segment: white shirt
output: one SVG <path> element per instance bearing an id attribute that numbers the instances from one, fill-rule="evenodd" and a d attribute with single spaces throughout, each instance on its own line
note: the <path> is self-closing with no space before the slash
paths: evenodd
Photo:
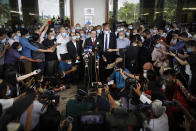
<path id="1" fill-rule="evenodd" d="M 151 130 L 152 131 L 169 131 L 168 116 L 164 113 L 161 117 L 153 119 L 150 119 L 149 126 L 149 127 Z"/>
<path id="2" fill-rule="evenodd" d="M 110 36 L 110 33 L 107 33 L 107 38 L 108 36 L 107 41 L 107 49 L 105 49 L 106 37 L 106 32 L 104 35 L 104 51 L 108 49 L 109 49 Z"/>
<path id="3" fill-rule="evenodd" d="M 9 39 L 8 42 L 10 45 L 11 47 L 13 43 L 16 42 L 14 39 Z"/>
<path id="4" fill-rule="evenodd" d="M 12 99 L 0 99 L 0 104 L 1 104 L 3 109 L 7 109 L 11 107 L 12 106 L 14 102 L 14 98 L 10 98 Z"/>
<path id="5" fill-rule="evenodd" d="M 39 124 L 40 114 L 42 114 L 46 112 L 46 107 L 43 112 L 41 110 L 43 106 L 44 105 L 39 102 L 40 101 L 34 100 L 33 103 L 33 108 L 31 114 L 31 129 L 33 129 L 37 126 L 38 122 Z M 23 127 L 25 127 L 27 118 L 27 110 L 24 112 L 23 113 L 20 118 L 20 122 Z"/>
<path id="6" fill-rule="evenodd" d="M 77 47 L 76 42 L 73 42 L 74 45 L 77 50 Z"/>
<path id="7" fill-rule="evenodd" d="M 69 37 L 64 38 L 66 37 L 62 37 L 62 36 L 60 33 L 57 37 L 57 41 L 55 42 L 62 44 L 58 46 L 57 47 L 57 55 L 58 59 L 61 59 L 60 54 L 64 54 L 68 53 L 67 48 L 67 44 L 69 41 Z"/>
<path id="8" fill-rule="evenodd" d="M 44 41 L 45 33 L 46 32 L 42 32 L 40 36 L 40 43 L 42 43 Z"/>

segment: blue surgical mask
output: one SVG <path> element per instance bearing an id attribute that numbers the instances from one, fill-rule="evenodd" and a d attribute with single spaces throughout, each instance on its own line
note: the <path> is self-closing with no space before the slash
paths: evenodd
<path id="1" fill-rule="evenodd" d="M 92 36 L 87 35 L 86 38 L 90 38 Z"/>
<path id="2" fill-rule="evenodd" d="M 67 37 L 67 33 L 62 33 L 63 38 L 64 37 Z"/>
<path id="3" fill-rule="evenodd" d="M 76 38 L 78 37 L 74 36 L 73 35 L 72 40 L 76 40 Z"/>
<path id="4" fill-rule="evenodd" d="M 22 47 L 21 46 L 18 50 L 19 52 L 22 51 Z"/>
<path id="5" fill-rule="evenodd" d="M 159 43 L 157 44 L 156 45 L 157 48 L 161 47 L 161 44 Z"/>
<path id="6" fill-rule="evenodd" d="M 82 28 L 80 27 L 76 27 L 77 30 L 80 30 Z"/>
<path id="7" fill-rule="evenodd" d="M 6 41 L 6 38 L 4 38 L 1 42 L 3 45 Z"/>
<path id="8" fill-rule="evenodd" d="M 21 34 L 22 33 L 17 33 L 17 37 L 18 35 L 20 38 Z"/>
<path id="9" fill-rule="evenodd" d="M 131 34 L 128 32 L 126 32 L 126 36 L 129 36 Z"/>
<path id="10" fill-rule="evenodd" d="M 165 62 L 163 62 L 163 66 L 166 67 L 169 65 Z"/>
<path id="11" fill-rule="evenodd" d="M 11 91 L 10 88 L 8 92 L 7 92 L 6 96 L 10 96 L 11 95 Z"/>
<path id="12" fill-rule="evenodd" d="M 56 36 L 51 36 L 52 41 L 55 37 Z"/>
<path id="13" fill-rule="evenodd" d="M 75 33 L 75 29 L 72 29 L 72 32 Z"/>
<path id="14" fill-rule="evenodd" d="M 13 39 L 15 40 L 18 40 L 18 37 L 16 36 L 15 35 Z"/>
<path id="15" fill-rule="evenodd" d="M 188 53 L 192 53 L 193 52 L 192 49 L 188 48 L 187 47 L 187 51 Z"/>
<path id="16" fill-rule="evenodd" d="M 77 39 L 81 38 L 79 37 L 81 36 L 76 36 Z"/>
<path id="17" fill-rule="evenodd" d="M 117 32 L 120 32 L 122 30 L 119 28 L 117 28 Z"/>
<path id="18" fill-rule="evenodd" d="M 131 26 L 129 26 L 128 29 L 130 29 L 130 30 L 134 28 Z"/>
<path id="19" fill-rule="evenodd" d="M 120 37 L 118 38 L 122 40 L 124 38 L 122 36 L 118 36 Z"/>
<path id="20" fill-rule="evenodd" d="M 72 62 L 68 62 L 67 64 L 72 64 Z"/>
<path id="21" fill-rule="evenodd" d="M 30 37 L 29 35 L 24 38 L 28 39 L 30 38 Z"/>
<path id="22" fill-rule="evenodd" d="M 87 28 L 86 33 L 88 33 L 88 29 Z"/>
<path id="23" fill-rule="evenodd" d="M 97 34 L 100 34 L 101 31 L 99 30 L 97 30 Z"/>
<path id="24" fill-rule="evenodd" d="M 85 34 L 81 34 L 81 35 L 84 39 L 86 36 Z"/>

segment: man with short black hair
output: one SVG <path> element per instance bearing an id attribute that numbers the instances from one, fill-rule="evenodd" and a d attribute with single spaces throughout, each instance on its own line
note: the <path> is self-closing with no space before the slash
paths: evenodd
<path id="1" fill-rule="evenodd" d="M 19 41 L 22 47 L 22 49 L 21 54 L 26 57 L 30 58 L 32 57 L 31 55 L 31 51 L 44 52 L 52 52 L 54 51 L 50 49 L 46 50 L 40 49 L 32 45 L 28 40 L 30 37 L 29 31 L 26 29 L 22 29 L 21 32 L 22 37 L 19 38 Z M 31 72 L 32 72 L 32 63 L 29 61 L 22 60 L 24 61 L 22 61 L 24 65 L 24 73 L 27 74 Z"/>

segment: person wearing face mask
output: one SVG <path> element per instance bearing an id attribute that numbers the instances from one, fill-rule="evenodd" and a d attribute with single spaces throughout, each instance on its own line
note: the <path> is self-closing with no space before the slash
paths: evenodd
<path id="1" fill-rule="evenodd" d="M 42 73 L 44 72 L 45 68 L 45 53 L 33 51 L 30 53 L 32 54 L 32 58 L 35 59 L 39 59 L 42 61 L 38 63 L 33 63 L 33 67 L 36 69 L 41 69 Z M 35 33 L 34 33 L 32 37 L 33 40 L 32 45 L 38 48 L 43 49 L 47 49 L 44 45 L 39 43 L 40 39 L 39 34 Z"/>
<path id="2" fill-rule="evenodd" d="M 73 73 L 77 70 L 77 65 L 73 65 L 71 57 L 68 53 L 66 54 L 65 54 L 63 59 L 65 59 L 59 63 L 59 68 L 62 75 L 61 74 L 62 78 L 64 78 L 66 82 L 65 84 L 67 84 L 67 87 L 70 83 L 71 81 L 72 83 L 72 79 L 76 76 L 73 76 L 77 74 Z"/>
<path id="3" fill-rule="evenodd" d="M 2 109 L 5 110 L 9 108 L 16 102 L 22 98 L 27 94 L 25 93 L 24 93 L 14 98 L 10 98 L 11 92 L 10 88 L 7 82 L 3 81 L 1 81 L 0 86 L 0 104 L 2 105 Z"/>
<path id="4" fill-rule="evenodd" d="M 100 70 L 101 74 L 100 79 L 102 81 L 106 81 L 106 79 L 113 71 L 112 69 L 106 70 L 105 71 L 105 66 L 108 64 L 110 64 L 114 62 L 116 58 L 116 52 L 109 52 L 106 50 L 111 49 L 116 49 L 116 37 L 115 33 L 111 32 L 109 23 L 105 23 L 104 26 L 104 32 L 101 36 L 100 34 L 99 40 L 100 39 L 99 45 L 101 50 L 102 50 L 100 54 L 100 56 L 102 56 L 100 60 L 101 69 Z"/>
<path id="5" fill-rule="evenodd" d="M 181 40 L 181 36 L 183 38 L 188 38 L 188 34 L 185 32 L 184 32 L 179 35 L 180 37 L 179 36 L 179 41 L 173 46 L 172 46 L 168 49 L 171 50 L 169 51 L 176 50 L 179 52 L 183 52 L 183 48 L 184 48 L 186 43 L 185 42 L 182 38 Z M 178 38 L 178 35 L 175 36 Z"/>
<path id="6" fill-rule="evenodd" d="M 125 38 L 125 34 L 124 31 L 120 31 L 119 34 L 119 36 L 116 41 L 117 41 L 116 45 L 117 43 L 117 49 L 126 48 L 130 46 L 130 43 L 129 39 Z M 120 54 L 118 51 L 117 53 L 118 57 Z"/>
<path id="7" fill-rule="evenodd" d="M 22 47 L 21 55 L 26 56 L 24 57 L 32 58 L 31 51 L 42 52 L 42 53 L 47 52 L 51 52 L 55 51 L 52 49 L 48 49 L 46 50 L 38 48 L 32 45 L 28 40 L 30 37 L 29 31 L 26 29 L 22 29 L 21 31 L 22 37 L 20 37 L 19 41 Z M 32 72 L 32 62 L 24 60 L 22 62 L 24 66 L 24 73 L 27 74 L 31 72 Z"/>
<path id="8" fill-rule="evenodd" d="M 152 54 L 151 56 L 153 49 L 154 51 L 154 45 L 153 47 L 154 42 L 153 44 L 153 38 L 151 33 L 150 30 L 146 29 L 143 34 L 144 34 L 145 39 L 142 46 L 141 51 L 141 56 L 143 56 L 143 59 L 141 60 L 142 66 L 145 62 L 149 61 L 152 61 Z"/>
<path id="9" fill-rule="evenodd" d="M 17 38 L 15 37 L 17 37 L 15 33 L 13 32 L 8 32 L 7 35 L 9 38 L 8 42 L 11 47 L 13 43 L 16 42 Z M 18 41 L 17 40 L 17 42 L 18 42 Z"/>
<path id="10" fill-rule="evenodd" d="M 82 40 L 82 49 L 84 47 L 85 39 L 86 39 L 86 35 L 84 31 L 85 30 L 80 30 L 80 37 L 81 35 L 80 39 Z"/>
<path id="11" fill-rule="evenodd" d="M 76 40 L 77 42 L 80 46 L 81 48 L 83 45 L 83 39 L 82 41 L 81 36 L 79 32 L 77 32 L 76 35 Z"/>
<path id="12" fill-rule="evenodd" d="M 17 29 L 15 33 L 16 35 L 14 39 L 18 42 L 19 42 L 19 37 L 21 37 L 21 34 L 19 29 Z"/>
<path id="13" fill-rule="evenodd" d="M 64 27 L 61 27 L 60 30 L 60 34 L 58 35 L 56 39 L 58 40 L 56 42 L 60 44 L 61 45 L 57 46 L 57 56 L 59 61 L 63 60 L 62 59 L 61 56 L 66 54 L 67 52 L 68 54 L 67 47 L 67 43 L 69 42 L 69 38 L 67 30 L 66 31 Z"/>
<path id="14" fill-rule="evenodd" d="M 54 76 L 52 75 L 56 74 L 57 70 L 58 62 L 56 51 L 56 50 L 52 53 L 45 53 L 45 59 L 46 67 L 45 72 L 46 76 Z M 54 46 L 55 46 L 55 40 L 56 42 L 55 33 L 54 35 L 53 31 L 49 31 L 47 34 L 47 37 L 42 43 L 45 47 L 50 48 Z"/>
<path id="15" fill-rule="evenodd" d="M 152 60 L 153 62 L 157 60 L 158 59 L 162 60 L 163 59 L 165 58 L 166 50 L 165 46 L 162 44 L 161 43 L 161 37 L 159 35 L 155 35 L 154 38 L 154 42 L 155 46 L 153 51 L 152 54 Z"/>
<path id="16" fill-rule="evenodd" d="M 22 51 L 22 47 L 18 42 L 14 42 L 12 46 L 8 49 L 5 55 L 5 69 L 18 69 L 17 61 L 20 60 L 25 60 L 33 62 L 40 62 L 40 60 L 38 59 L 34 60 L 30 58 L 20 55 L 19 51 L 20 52 Z"/>
<path id="17" fill-rule="evenodd" d="M 190 65 L 190 69 L 192 74 L 191 86 L 190 84 L 191 94 L 192 92 L 195 96 L 196 92 L 196 88 L 195 87 L 196 83 L 195 79 L 196 81 L 196 41 L 192 40 L 190 41 L 186 44 L 186 48 L 188 55 L 184 54 L 186 55 L 183 55 L 179 53 L 178 54 L 181 58 L 180 58 L 175 54 L 171 52 L 167 54 L 169 54 L 169 55 L 174 57 L 180 64 L 184 66 L 189 64 Z M 186 60 L 184 60 L 180 59 L 183 58 Z"/>
<path id="18" fill-rule="evenodd" d="M 1 30 L 0 35 L 0 78 L 3 78 L 4 74 L 4 57 L 6 52 L 9 47 L 9 45 L 6 41 L 6 35 L 7 37 L 6 32 L 2 32 Z"/>
<path id="19" fill-rule="evenodd" d="M 74 64 L 76 61 L 80 61 L 82 57 L 82 53 L 81 55 L 82 51 L 82 46 L 80 43 L 79 45 L 76 39 L 77 39 L 77 38 L 75 33 L 73 31 L 70 35 L 71 39 L 67 44 L 67 49 L 68 53 L 73 61 Z"/>
<path id="20" fill-rule="evenodd" d="M 76 32 L 79 32 L 81 29 L 80 25 L 81 24 L 77 23 L 75 29 L 76 27 Z"/>
<path id="21" fill-rule="evenodd" d="M 99 37 L 102 33 L 102 29 L 101 25 L 98 25 L 96 29 L 97 34 L 97 38 L 99 38 Z"/>
<path id="22" fill-rule="evenodd" d="M 99 45 L 99 40 L 96 36 L 96 30 L 92 30 L 90 36 L 91 34 L 91 37 L 85 40 L 84 49 L 88 49 L 91 45 L 93 47 L 92 49 L 94 52 L 94 50 L 97 45 L 98 43 Z"/>

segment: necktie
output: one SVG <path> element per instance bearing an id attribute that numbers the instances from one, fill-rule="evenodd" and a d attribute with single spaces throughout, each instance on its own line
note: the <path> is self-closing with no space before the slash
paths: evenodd
<path id="1" fill-rule="evenodd" d="M 107 46 L 108 42 L 107 44 L 108 40 L 108 34 L 106 34 L 105 45 L 105 51 L 107 51 Z"/>
<path id="2" fill-rule="evenodd" d="M 93 39 L 93 47 L 95 44 L 95 39 Z"/>

